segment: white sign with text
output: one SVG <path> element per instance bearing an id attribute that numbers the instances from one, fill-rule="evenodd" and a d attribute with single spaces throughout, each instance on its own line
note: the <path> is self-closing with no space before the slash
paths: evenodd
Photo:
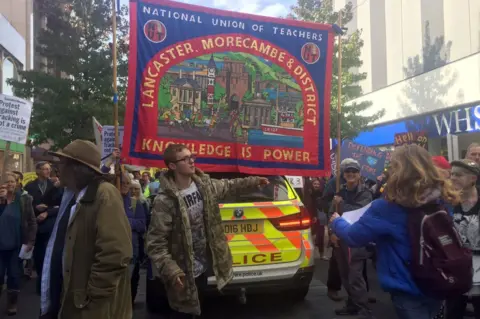
<path id="1" fill-rule="evenodd" d="M 286 176 L 287 179 L 294 189 L 295 188 L 303 188 L 303 177 L 301 176 Z"/>
<path id="2" fill-rule="evenodd" d="M 114 126 L 103 126 L 102 131 L 102 158 L 112 153 L 115 146 L 115 135 Z M 119 147 L 121 148 L 123 141 L 124 129 L 123 125 L 118 127 L 119 139 Z"/>
<path id="3" fill-rule="evenodd" d="M 32 109 L 32 103 L 27 100 L 12 96 L 0 94 L 0 139 L 21 144 L 26 144 Z"/>

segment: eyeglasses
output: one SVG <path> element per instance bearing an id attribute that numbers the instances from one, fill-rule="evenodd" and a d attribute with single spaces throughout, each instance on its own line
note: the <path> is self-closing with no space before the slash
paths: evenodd
<path id="1" fill-rule="evenodd" d="M 345 173 L 358 173 L 359 171 L 355 169 L 349 169 L 345 170 Z"/>
<path id="2" fill-rule="evenodd" d="M 194 155 L 189 155 L 191 156 L 187 156 L 181 159 L 177 160 L 172 163 L 175 163 L 182 162 L 182 161 L 186 163 L 195 162 L 196 158 L 196 156 Z"/>

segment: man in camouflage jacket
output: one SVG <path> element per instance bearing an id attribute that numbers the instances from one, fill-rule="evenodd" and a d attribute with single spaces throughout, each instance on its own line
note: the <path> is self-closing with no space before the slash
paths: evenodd
<path id="1" fill-rule="evenodd" d="M 233 279 L 232 258 L 222 224 L 218 201 L 242 191 L 246 192 L 260 186 L 268 184 L 268 179 L 260 177 L 249 177 L 241 179 L 223 180 L 212 179 L 194 166 L 195 158 L 185 146 L 180 144 L 172 144 L 165 150 L 164 159 L 169 171 L 160 177 L 160 188 L 159 193 L 154 202 L 150 226 L 146 240 L 147 252 L 155 268 L 164 284 L 170 306 L 174 312 L 174 318 L 189 318 L 193 315 L 200 315 L 201 311 L 200 301 L 203 289 L 207 286 L 207 271 L 212 271 L 216 278 L 217 287 L 220 291 Z"/>

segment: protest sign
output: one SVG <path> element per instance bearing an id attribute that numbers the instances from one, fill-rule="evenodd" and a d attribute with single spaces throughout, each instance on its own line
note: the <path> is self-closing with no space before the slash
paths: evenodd
<path id="1" fill-rule="evenodd" d="M 93 127 L 94 134 L 95 138 L 96 145 L 101 149 L 102 141 L 102 130 L 103 128 L 101 124 L 97 121 L 95 117 L 92 117 Z"/>
<path id="2" fill-rule="evenodd" d="M 301 176 L 286 176 L 286 177 L 290 184 L 293 188 L 303 188 L 304 184 L 303 183 L 303 177 Z"/>
<path id="3" fill-rule="evenodd" d="M 346 158 L 352 158 L 358 161 L 361 167 L 361 174 L 365 177 L 374 180 L 381 175 L 384 169 L 387 153 L 376 148 L 366 146 L 352 142 L 352 141 L 347 140 L 342 143 L 341 154 L 342 160 Z"/>
<path id="4" fill-rule="evenodd" d="M 102 158 L 106 157 L 107 156 L 112 153 L 114 148 L 115 148 L 115 135 L 114 126 L 103 126 L 102 133 Z M 118 129 L 119 135 L 119 146 L 121 149 L 123 139 L 124 131 L 124 127 L 119 125 Z"/>
<path id="5" fill-rule="evenodd" d="M 334 147 L 330 152 L 331 171 L 331 175 L 336 175 L 337 165 L 336 157 L 337 147 Z"/>
<path id="6" fill-rule="evenodd" d="M 428 148 L 428 137 L 425 132 L 405 132 L 403 133 L 399 133 L 395 134 L 394 138 L 395 144 L 393 145 L 397 146 L 395 147 L 407 144 L 415 144 L 420 146 L 426 149 Z"/>
<path id="7" fill-rule="evenodd" d="M 208 171 L 232 171 L 259 174 L 275 174 L 301 176 L 321 176 L 330 172 L 329 145 L 330 121 L 329 117 L 332 57 L 334 36 L 332 26 L 288 19 L 272 18 L 218 10 L 165 0 L 139 0 L 130 2 L 130 44 L 128 98 L 125 120 L 125 138 L 122 156 L 129 164 L 153 167 L 163 167 L 163 152 L 170 143 L 185 143 L 197 157 L 196 165 Z"/>
<path id="8" fill-rule="evenodd" d="M 21 144 L 26 144 L 32 109 L 32 104 L 31 102 L 17 97 L 0 94 L 0 139 Z"/>

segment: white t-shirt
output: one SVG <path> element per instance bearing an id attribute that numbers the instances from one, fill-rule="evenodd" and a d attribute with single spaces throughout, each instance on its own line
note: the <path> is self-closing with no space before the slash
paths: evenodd
<path id="1" fill-rule="evenodd" d="M 206 240 L 204 217 L 204 205 L 202 196 L 196 184 L 193 181 L 189 187 L 180 191 L 180 193 L 184 201 L 187 208 L 190 221 L 194 256 L 194 274 L 195 278 L 199 276 L 205 272 L 207 267 Z"/>

